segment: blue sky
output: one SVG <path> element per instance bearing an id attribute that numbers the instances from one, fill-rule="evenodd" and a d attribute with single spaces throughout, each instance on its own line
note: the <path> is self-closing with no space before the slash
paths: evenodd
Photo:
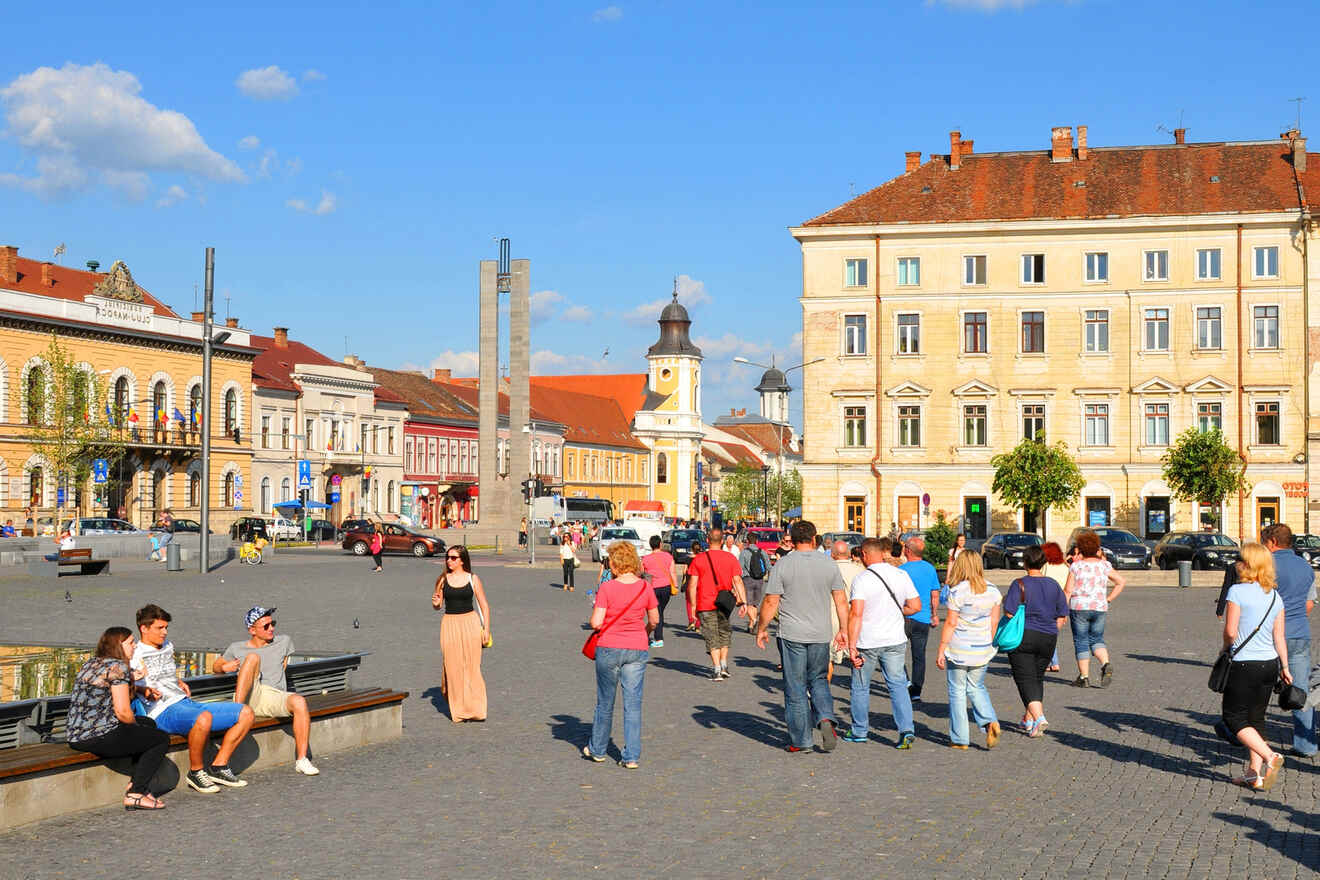
<path id="1" fill-rule="evenodd" d="M 1190 140 L 1271 139 L 1293 122 L 1296 96 L 1309 96 L 1302 118 L 1320 117 L 1320 92 L 1309 61 L 1319 17 L 1315 3 L 1020 2 L 915 0 L 868 4 L 570 3 L 443 5 L 427 3 L 228 3 L 222 11 L 148 2 L 118 9 L 74 0 L 56 7 L 16 4 L 6 12 L 7 50 L 0 62 L 0 239 L 37 259 L 66 243 L 65 265 L 126 260 L 138 281 L 183 313 L 192 310 L 206 245 L 217 248 L 217 288 L 243 326 L 266 334 L 276 324 L 335 358 L 349 350 L 377 365 L 475 369 L 477 261 L 495 257 L 494 236 L 510 236 L 515 257 L 532 259 L 534 369 L 542 372 L 641 371 L 657 312 L 678 275 L 707 359 L 706 415 L 754 404 L 755 371 L 731 364 L 732 356 L 793 358 L 800 329 L 800 253 L 787 229 L 901 172 L 904 151 L 945 152 L 956 127 L 982 151 L 1048 148 L 1051 125 L 1087 124 L 1092 146 L 1166 142 L 1181 118 Z"/>

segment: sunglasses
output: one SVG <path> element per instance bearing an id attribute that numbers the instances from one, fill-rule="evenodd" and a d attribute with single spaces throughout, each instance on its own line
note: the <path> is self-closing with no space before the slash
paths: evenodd
<path id="1" fill-rule="evenodd" d="M 261 629 L 271 629 L 275 628 L 277 622 L 275 620 L 271 620 L 270 622 L 257 628 Z"/>
<path id="2" fill-rule="evenodd" d="M 461 556 L 457 555 L 447 555 L 446 560 L 461 561 Z"/>

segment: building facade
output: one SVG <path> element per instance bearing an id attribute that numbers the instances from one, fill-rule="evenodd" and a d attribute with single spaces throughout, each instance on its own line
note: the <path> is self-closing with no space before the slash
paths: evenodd
<path id="1" fill-rule="evenodd" d="M 1211 513 L 1174 497 L 1162 478 L 1161 457 L 1182 430 L 1218 428 L 1246 462 L 1250 491 L 1227 499 L 1220 513 L 1225 533 L 1252 540 L 1264 524 L 1283 518 L 1301 532 L 1310 516 L 1308 436 L 1315 436 L 1307 385 L 1310 360 L 1307 299 L 1311 221 L 1303 193 L 1308 173 L 1304 139 L 1291 131 L 1278 141 L 1194 144 L 1137 147 L 1089 148 L 1085 127 L 1053 129 L 1050 150 L 978 154 L 954 131 L 948 155 L 909 154 L 906 173 L 793 230 L 802 247 L 804 359 L 825 358 L 805 371 L 804 516 L 832 529 L 863 521 L 870 532 L 926 527 L 941 510 L 975 538 L 994 530 L 1043 527 L 1030 511 L 1007 508 L 991 493 L 992 457 L 1027 439 L 1065 442 L 1087 481 L 1075 508 L 1047 511 L 1046 534 L 1061 538 L 1077 525 L 1114 524 L 1154 539 L 1171 530 L 1200 529 Z"/>

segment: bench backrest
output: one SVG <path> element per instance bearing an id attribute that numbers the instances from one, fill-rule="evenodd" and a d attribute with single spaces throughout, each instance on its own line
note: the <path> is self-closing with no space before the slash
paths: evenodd
<path id="1" fill-rule="evenodd" d="M 90 560 L 92 556 L 92 552 L 91 548 L 74 548 L 70 549 L 62 549 L 58 552 L 60 561 L 71 560 Z"/>

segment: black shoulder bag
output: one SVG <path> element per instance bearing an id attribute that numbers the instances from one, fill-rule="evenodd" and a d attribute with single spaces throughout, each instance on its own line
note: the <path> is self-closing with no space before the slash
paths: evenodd
<path id="1" fill-rule="evenodd" d="M 713 551 L 707 550 L 705 554 L 717 591 L 714 601 L 715 608 L 726 617 L 731 617 L 737 606 L 737 599 L 731 590 L 720 587 L 719 580 L 714 561 L 710 554 Z"/>
<path id="2" fill-rule="evenodd" d="M 1226 648 L 1221 651 L 1212 668 L 1208 682 L 1208 687 L 1215 693 L 1224 693 L 1228 682 L 1232 662 L 1238 652 L 1257 634 L 1264 623 L 1269 617 L 1277 596 L 1277 590 L 1272 590 L 1270 603 L 1265 614 L 1260 622 L 1247 638 L 1242 640 L 1237 647 L 1231 650 Z"/>

